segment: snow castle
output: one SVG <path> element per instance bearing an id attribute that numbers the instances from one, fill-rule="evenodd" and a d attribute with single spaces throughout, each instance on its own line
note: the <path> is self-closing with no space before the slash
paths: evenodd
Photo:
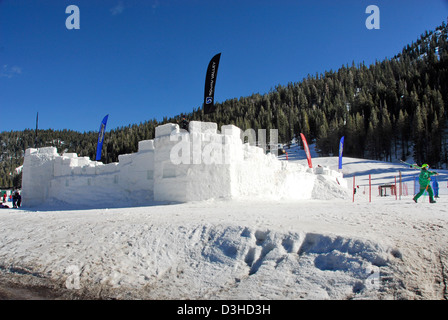
<path id="1" fill-rule="evenodd" d="M 58 154 L 55 147 L 26 150 L 22 178 L 22 199 L 25 206 L 37 206 L 54 203 L 79 204 L 95 206 L 144 205 L 156 202 L 184 202 L 214 199 L 286 199 L 291 200 L 345 198 L 347 194 L 347 184 L 340 173 L 330 169 L 319 167 L 312 169 L 296 163 L 278 160 L 275 155 L 265 153 L 263 149 L 243 142 L 241 129 L 232 125 L 224 125 L 219 133 L 216 123 L 192 121 L 189 125 L 189 131 L 181 130 L 177 124 L 167 124 L 156 127 L 154 140 L 139 141 L 137 153 L 120 155 L 117 163 L 104 164 L 72 153 Z"/>

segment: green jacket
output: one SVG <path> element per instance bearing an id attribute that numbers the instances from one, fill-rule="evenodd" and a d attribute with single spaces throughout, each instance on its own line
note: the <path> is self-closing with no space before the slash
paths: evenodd
<path id="1" fill-rule="evenodd" d="M 419 176 L 419 180 L 420 188 L 426 188 L 430 183 L 430 176 L 437 174 L 435 173 L 437 172 L 433 172 L 423 169 L 422 169 L 420 174 Z"/>

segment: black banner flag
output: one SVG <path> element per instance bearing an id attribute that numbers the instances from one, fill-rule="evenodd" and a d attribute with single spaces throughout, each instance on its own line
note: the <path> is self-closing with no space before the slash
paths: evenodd
<path id="1" fill-rule="evenodd" d="M 216 82 L 218 69 L 221 53 L 214 56 L 211 60 L 208 66 L 206 77 L 205 85 L 204 98 L 204 113 L 207 114 L 215 112 L 214 101 L 215 86 Z"/>

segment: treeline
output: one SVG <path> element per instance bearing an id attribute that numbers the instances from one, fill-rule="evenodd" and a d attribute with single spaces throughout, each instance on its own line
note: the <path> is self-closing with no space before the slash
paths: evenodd
<path id="1" fill-rule="evenodd" d="M 279 142 L 287 143 L 303 132 L 309 143 L 315 142 L 320 156 L 337 155 L 340 137 L 345 136 L 344 156 L 390 161 L 394 159 L 412 157 L 419 164 L 426 162 L 435 167 L 447 166 L 448 162 L 447 138 L 448 62 L 447 26 L 444 21 L 435 31 L 425 31 L 416 42 L 408 45 L 396 56 L 367 66 L 363 63 L 342 66 L 339 70 L 309 76 L 300 82 L 277 86 L 268 93 L 232 99 L 216 104 L 217 112 L 205 116 L 201 107 L 185 115 L 190 120 L 212 121 L 218 123 L 218 127 L 224 124 L 233 124 L 244 130 L 249 129 L 278 129 Z M 69 130 L 39 130 L 37 136 L 34 130 L 0 132 L 0 186 L 20 186 L 20 179 L 13 170 L 23 164 L 24 149 L 31 147 L 57 146 L 58 152 L 72 152 L 95 159 L 97 132 L 81 133 Z M 163 123 L 180 121 L 180 116 L 175 118 L 165 118 L 160 122 L 154 120 L 115 129 L 107 132 L 104 143 L 102 161 L 108 163 L 118 161 L 118 155 L 138 151 L 138 141 L 154 138 L 155 127 Z"/>
<path id="2" fill-rule="evenodd" d="M 243 129 L 250 128 L 278 128 L 280 142 L 288 142 L 303 132 L 309 142 L 314 140 L 321 156 L 337 155 L 340 137 L 345 136 L 344 155 L 348 156 L 390 161 L 394 159 L 413 157 L 417 163 L 427 162 L 437 167 L 448 164 L 447 134 L 448 68 L 447 26 L 444 22 L 437 30 L 423 33 L 418 41 L 405 47 L 400 54 L 368 66 L 364 64 L 342 66 L 339 70 L 308 77 L 300 82 L 277 86 L 266 95 L 255 94 L 249 97 L 225 101 L 218 106 L 218 112 L 204 118 L 219 123 L 233 123 Z M 202 118 L 201 109 L 193 112 L 193 118 Z"/>

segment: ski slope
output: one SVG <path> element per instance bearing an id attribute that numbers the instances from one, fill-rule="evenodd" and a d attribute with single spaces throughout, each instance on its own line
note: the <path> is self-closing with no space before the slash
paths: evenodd
<path id="1" fill-rule="evenodd" d="M 378 196 L 378 185 L 392 183 L 400 170 L 404 181 L 410 182 L 418 172 L 403 165 L 344 157 L 343 173 L 351 188 L 354 175 L 356 185 L 360 186 L 354 198 L 325 200 L 281 201 L 254 200 L 250 201 L 213 200 L 184 203 L 158 203 L 143 207 L 121 207 L 117 197 L 117 207 L 85 210 L 64 206 L 43 207 L 36 210 L 23 209 L 0 209 L 0 293 L 18 285 L 27 288 L 39 285 L 61 298 L 109 299 L 313 299 L 446 299 L 448 271 L 448 221 L 446 171 L 440 171 L 440 197 L 436 204 L 430 204 L 424 196 L 416 205 L 412 200 L 412 192 L 406 196 Z M 313 164 L 337 168 L 337 157 L 313 158 Z M 288 152 L 288 161 L 307 162 L 302 149 L 295 155 Z M 370 173 L 373 187 L 370 202 L 366 192 Z"/>
<path id="2" fill-rule="evenodd" d="M 409 195 L 418 192 L 418 185 L 415 181 L 421 171 L 410 168 L 397 160 L 395 163 L 372 160 L 343 157 L 343 165 L 341 171 L 351 188 L 354 180 L 356 186 L 360 186 L 358 190 L 367 194 L 369 190 L 369 183 L 371 186 L 371 192 L 372 196 L 379 195 L 378 187 L 387 184 L 397 184 L 397 190 L 399 189 L 400 177 L 401 172 L 402 194 L 405 193 L 405 186 Z M 301 148 L 301 144 L 292 143 L 290 147 L 283 148 L 287 151 L 288 155 L 280 155 L 279 158 L 286 161 L 296 161 L 303 165 L 307 165 L 305 152 Z M 310 148 L 312 159 L 313 167 L 319 166 L 326 167 L 337 171 L 339 159 L 337 156 L 333 157 L 319 157 L 315 149 L 314 143 Z M 430 169 L 430 170 L 439 172 L 440 175 L 436 177 L 439 184 L 439 195 L 448 194 L 448 170 L 440 170 Z M 359 196 L 359 191 L 355 195 Z M 390 195 L 390 191 L 386 194 Z M 414 161 L 408 160 L 412 163 Z"/>

